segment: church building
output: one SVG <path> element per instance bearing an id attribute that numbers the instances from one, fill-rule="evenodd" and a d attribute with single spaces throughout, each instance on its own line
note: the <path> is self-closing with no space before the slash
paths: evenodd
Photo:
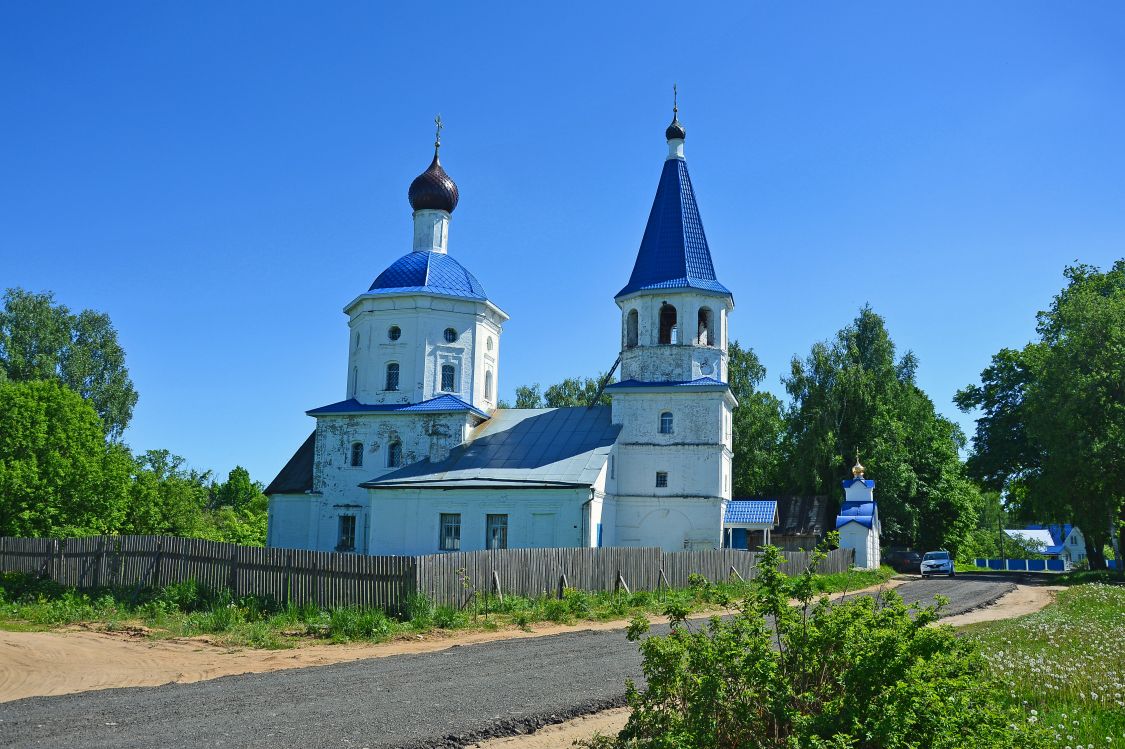
<path id="1" fill-rule="evenodd" d="M 718 548 L 724 543 L 732 478 L 732 411 L 737 404 L 727 383 L 729 317 L 734 297 L 717 279 L 684 156 L 685 130 L 675 111 L 666 135 L 668 152 L 631 276 L 614 298 L 621 314 L 620 379 L 606 386 L 613 405 L 550 409 L 502 409 L 497 406 L 502 331 L 508 316 L 487 294 L 481 282 L 450 253 L 450 229 L 459 191 L 439 161 L 440 137 L 431 164 L 408 188 L 414 223 L 412 250 L 393 262 L 343 310 L 350 318 L 346 399 L 307 411 L 317 426 L 269 486 L 268 546 L 328 551 L 412 555 L 485 548 L 643 546 L 674 550 Z"/>

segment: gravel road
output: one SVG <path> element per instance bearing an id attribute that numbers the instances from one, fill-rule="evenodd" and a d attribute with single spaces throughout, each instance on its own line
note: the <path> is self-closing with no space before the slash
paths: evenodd
<path id="1" fill-rule="evenodd" d="M 638 649 L 618 631 L 591 631 L 456 647 L 433 653 L 397 656 L 269 673 L 232 676 L 197 683 L 106 690 L 53 697 L 36 697 L 0 704 L 0 747 L 104 747 L 169 747 L 418 748 L 459 747 L 474 740 L 518 733 L 582 714 L 624 703 L 624 680 L 641 676 Z M 983 575 L 911 581 L 896 589 L 908 601 L 929 601 L 938 593 L 950 599 L 947 616 L 989 604 L 1015 587 L 1012 583 Z"/>

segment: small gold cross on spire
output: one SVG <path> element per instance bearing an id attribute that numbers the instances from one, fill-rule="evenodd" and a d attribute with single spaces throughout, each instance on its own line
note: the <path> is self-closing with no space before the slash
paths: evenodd
<path id="1" fill-rule="evenodd" d="M 434 120 L 436 132 L 435 137 L 435 155 L 440 148 L 440 135 L 443 125 L 440 113 L 435 116 Z"/>

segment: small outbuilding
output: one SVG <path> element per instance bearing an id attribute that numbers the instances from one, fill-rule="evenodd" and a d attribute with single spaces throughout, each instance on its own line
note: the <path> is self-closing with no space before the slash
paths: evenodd
<path id="1" fill-rule="evenodd" d="M 752 534 L 761 533 L 761 546 L 770 544 L 770 534 L 778 523 L 778 506 L 776 500 L 756 500 L 734 499 L 727 504 L 724 514 L 723 533 L 723 547 L 728 548 L 749 550 L 754 548 Z"/>
<path id="2" fill-rule="evenodd" d="M 873 497 L 875 482 L 864 478 L 864 468 L 857 459 L 852 478 L 842 482 L 845 494 L 845 500 L 836 519 L 836 529 L 840 534 L 840 547 L 854 549 L 855 553 L 854 566 L 858 569 L 877 569 L 880 565 L 880 525 L 876 503 Z"/>

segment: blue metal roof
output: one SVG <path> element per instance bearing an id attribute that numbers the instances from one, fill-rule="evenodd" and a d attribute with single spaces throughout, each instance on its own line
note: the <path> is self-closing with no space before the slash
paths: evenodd
<path id="1" fill-rule="evenodd" d="M 856 483 L 862 483 L 869 488 L 874 488 L 875 484 L 874 480 L 869 480 L 857 478 L 843 480 L 842 484 L 845 489 L 848 488 Z"/>
<path id="2" fill-rule="evenodd" d="M 1069 536 L 1074 526 L 1071 524 L 1050 524 L 1046 525 L 1038 524 L 1027 525 L 1027 530 L 1048 530 L 1055 545 L 1061 547 Z"/>
<path id="3" fill-rule="evenodd" d="M 448 394 L 444 394 L 416 404 L 367 404 L 361 403 L 354 398 L 313 409 L 306 412 L 310 416 L 333 414 L 380 412 L 455 412 L 466 411 L 471 412 L 486 419 L 490 418 L 488 414 L 455 396 Z"/>
<path id="4" fill-rule="evenodd" d="M 618 298 L 642 290 L 691 288 L 720 293 L 731 297 L 731 292 L 717 280 L 686 164 L 682 159 L 671 158 L 665 161 L 658 188 L 629 282 L 615 297 Z"/>
<path id="5" fill-rule="evenodd" d="M 429 487 L 436 488 L 489 488 L 502 490 L 509 487 L 545 488 L 590 487 L 597 482 L 622 427 L 611 422 L 611 408 L 605 406 L 583 407 L 550 409 L 497 409 L 492 419 L 476 427 L 465 443 L 453 449 L 445 460 L 435 463 L 425 459 L 360 485 L 371 488 Z"/>
<path id="6" fill-rule="evenodd" d="M 728 502 L 724 518 L 724 525 L 739 524 L 774 525 L 777 517 L 777 500 L 743 500 L 737 499 Z"/>
<path id="7" fill-rule="evenodd" d="M 727 387 L 728 384 L 714 378 L 704 377 L 689 381 L 641 381 L 633 379 L 622 381 L 608 385 L 605 389 L 620 388 L 645 387 L 703 387 L 718 386 Z"/>
<path id="8" fill-rule="evenodd" d="M 397 260 L 377 277 L 369 289 L 368 294 L 391 293 L 431 293 L 482 300 L 487 300 L 487 295 L 481 283 L 453 257 L 445 253 L 413 251 Z"/>
<path id="9" fill-rule="evenodd" d="M 855 522 L 869 528 L 873 527 L 876 510 L 875 502 L 853 501 L 844 501 L 836 520 L 837 529 L 850 522 Z"/>

